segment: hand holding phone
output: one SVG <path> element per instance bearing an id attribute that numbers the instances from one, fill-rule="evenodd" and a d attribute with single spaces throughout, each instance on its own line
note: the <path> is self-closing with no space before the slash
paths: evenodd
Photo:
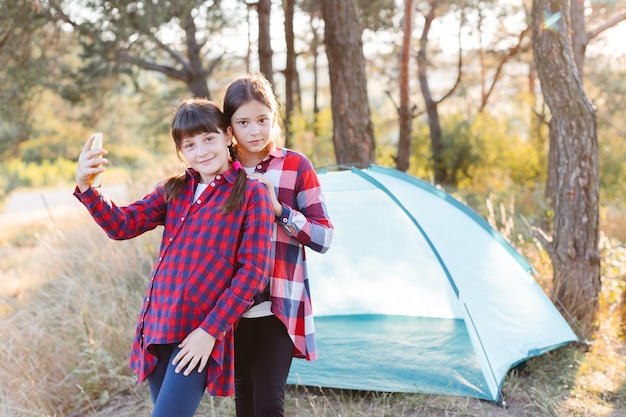
<path id="1" fill-rule="evenodd" d="M 103 133 L 93 133 L 94 139 L 91 146 L 91 149 L 98 149 L 103 147 Z M 92 176 L 92 182 L 91 186 L 95 188 L 99 188 L 101 185 L 101 174 L 99 173 Z"/>

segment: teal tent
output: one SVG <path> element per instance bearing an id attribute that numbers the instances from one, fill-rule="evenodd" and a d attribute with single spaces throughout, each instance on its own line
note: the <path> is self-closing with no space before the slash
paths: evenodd
<path id="1" fill-rule="evenodd" d="M 449 194 L 423 181 L 393 169 L 373 166 L 366 168 L 318 172 L 335 231 L 331 249 L 324 255 L 307 250 L 307 255 L 319 356 L 319 361 L 294 360 L 288 382 L 292 384 L 358 390 L 393 392 L 414 392 L 475 397 L 500 403 L 502 382 L 510 369 L 530 358 L 577 340 L 577 336 L 533 277 L 531 265 L 496 231 L 478 214 Z"/>

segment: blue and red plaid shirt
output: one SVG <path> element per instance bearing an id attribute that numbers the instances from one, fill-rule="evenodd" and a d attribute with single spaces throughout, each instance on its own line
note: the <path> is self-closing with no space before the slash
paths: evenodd
<path id="1" fill-rule="evenodd" d="M 329 217 L 317 175 L 310 161 L 304 155 L 286 148 L 276 147 L 255 167 L 255 172 L 261 173 L 273 183 L 276 194 L 283 207 L 281 216 L 277 216 L 274 231 L 274 260 L 269 287 L 255 300 L 262 301 L 269 298 L 272 303 L 272 313 L 283 322 L 295 346 L 294 357 L 316 360 L 317 354 L 311 298 L 306 266 L 305 246 L 317 252 L 324 253 L 330 248 L 333 234 L 333 226 Z"/>
<path id="2" fill-rule="evenodd" d="M 132 238 L 160 226 L 164 226 L 160 250 L 149 281 L 130 354 L 129 365 L 137 373 L 139 382 L 146 379 L 156 366 L 157 359 L 149 349 L 150 345 L 179 343 L 198 326 L 217 339 L 208 364 L 207 389 L 209 394 L 217 396 L 233 395 L 234 389 L 234 352 L 233 325 L 250 306 L 254 296 L 266 286 L 271 267 L 271 236 L 274 219 L 269 193 L 260 182 L 247 181 L 243 206 L 223 215 L 220 210 L 233 188 L 236 171 L 230 170 L 216 177 L 196 200 L 193 195 L 200 177 L 189 168 L 185 186 L 177 198 L 167 203 L 164 197 L 164 187 L 160 185 L 142 199 L 124 207 L 119 207 L 92 188 L 83 193 L 76 189 L 74 194 L 86 207 L 95 220 L 110 238 L 118 240 Z"/>

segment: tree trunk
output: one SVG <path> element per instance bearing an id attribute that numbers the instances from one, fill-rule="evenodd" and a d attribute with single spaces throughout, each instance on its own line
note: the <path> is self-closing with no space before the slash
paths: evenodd
<path id="1" fill-rule="evenodd" d="M 569 13 L 571 24 L 571 35 L 574 61 L 577 69 L 580 80 L 582 81 L 584 76 L 584 63 L 586 48 L 588 44 L 588 36 L 586 32 L 584 12 L 585 11 L 584 0 L 571 0 L 570 13 Z"/>
<path id="2" fill-rule="evenodd" d="M 205 98 L 209 100 L 211 99 L 210 93 L 208 89 L 206 77 L 202 74 L 201 76 L 195 76 L 188 81 L 188 84 L 191 92 L 194 97 L 198 97 Z"/>
<path id="3" fill-rule="evenodd" d="M 399 135 L 397 161 L 396 159 L 396 168 L 401 171 L 406 172 L 410 165 L 412 133 L 412 123 L 413 117 L 410 100 L 409 66 L 411 54 L 411 44 L 413 24 L 413 0 L 404 0 L 403 42 L 401 51 L 399 89 L 400 89 L 399 124 L 400 131 Z"/>
<path id="4" fill-rule="evenodd" d="M 294 11 L 295 5 L 295 0 L 284 0 L 283 2 L 285 21 L 285 36 L 287 53 L 286 56 L 285 79 L 285 92 L 286 96 L 285 101 L 285 147 L 291 147 L 290 142 L 291 130 L 292 126 L 291 121 L 294 112 L 296 96 L 297 80 L 298 75 L 296 66 L 295 39 L 293 24 Z"/>
<path id="5" fill-rule="evenodd" d="M 247 49 L 246 53 L 245 62 L 246 72 L 249 73 L 251 72 L 251 65 L 252 45 L 251 22 L 250 15 L 250 11 L 253 5 L 247 4 L 246 16 L 247 36 Z"/>
<path id="6" fill-rule="evenodd" d="M 600 281 L 600 260 L 598 250 L 599 216 L 599 193 L 598 148 L 595 110 L 585 94 L 575 63 L 569 32 L 569 0 L 534 0 L 532 9 L 533 45 L 534 57 L 544 96 L 552 117 L 550 124 L 553 159 L 549 163 L 556 164 L 555 191 L 553 198 L 555 212 L 552 240 L 539 236 L 551 258 L 554 273 L 553 282 L 555 293 L 565 307 L 579 323 L 587 338 L 594 329 L 594 320 L 599 301 Z M 558 20 L 550 19 L 551 25 L 546 26 L 543 13 L 554 14 L 560 13 Z"/>
<path id="7" fill-rule="evenodd" d="M 552 120 L 548 124 L 549 128 L 548 137 L 548 149 L 547 172 L 545 192 L 545 196 L 553 211 L 555 210 L 554 203 L 554 199 L 557 189 L 557 178 L 558 156 L 558 132 L 552 125 Z"/>
<path id="8" fill-rule="evenodd" d="M 259 64 L 260 72 L 264 74 L 268 81 L 273 85 L 273 64 L 272 66 L 273 52 L 271 47 L 270 26 L 271 0 L 259 0 L 257 4 L 258 17 L 259 21 L 259 38 L 258 43 L 259 59 Z"/>
<path id="9" fill-rule="evenodd" d="M 329 69 L 331 93 L 331 104 L 333 116 L 333 138 L 337 163 L 346 165 L 365 166 L 375 163 L 375 144 L 367 91 L 367 81 L 361 36 L 362 32 L 354 0 L 347 0 L 338 2 L 334 0 L 322 0 L 322 11 L 325 23 L 325 43 Z"/>
<path id="10" fill-rule="evenodd" d="M 550 202 L 556 188 L 556 176 L 550 172 L 549 167 L 556 166 L 556 159 L 551 164 L 549 161 L 554 159 L 554 155 L 550 155 L 550 149 L 555 150 L 557 146 L 551 146 L 548 138 L 546 139 L 543 128 L 546 123 L 545 108 L 542 104 L 538 104 L 538 93 L 536 89 L 538 79 L 537 70 L 533 62 L 529 62 L 528 75 L 528 89 L 531 101 L 530 107 L 531 109 L 529 122 L 530 130 L 530 141 L 533 146 L 540 150 L 540 157 L 544 165 L 543 171 L 547 173 L 544 193 L 544 197 L 554 212 L 553 206 Z M 550 229 L 551 217 L 548 210 L 544 210 L 539 217 L 539 227 L 543 230 Z M 531 25 L 527 28 L 532 31 Z"/>
<path id="11" fill-rule="evenodd" d="M 319 40 L 318 29 L 314 22 L 315 18 L 312 14 L 310 22 L 312 33 L 312 39 L 311 50 L 313 54 L 313 69 L 312 67 L 313 75 L 313 109 L 314 123 L 313 130 L 316 137 L 319 133 L 319 121 L 318 123 L 319 115 L 318 90 L 319 90 L 318 83 L 319 85 L 318 74 L 318 61 L 319 53 L 318 55 Z"/>
<path id="12" fill-rule="evenodd" d="M 444 147 L 442 137 L 442 131 L 438 113 L 438 103 L 434 100 L 429 86 L 427 74 L 428 61 L 427 56 L 427 48 L 429 31 L 432 23 L 436 15 L 436 2 L 432 3 L 430 11 L 425 17 L 424 26 L 420 40 L 420 47 L 417 58 L 418 74 L 418 79 L 428 119 L 431 143 L 431 149 L 433 168 L 433 174 L 435 183 L 439 184 L 448 182 L 443 157 L 443 153 Z"/>
<path id="13" fill-rule="evenodd" d="M 208 87 L 207 78 L 210 72 L 205 70 L 203 65 L 202 46 L 196 39 L 197 29 L 191 10 L 186 10 L 184 29 L 186 33 L 186 38 L 188 58 L 189 65 L 186 70 L 187 79 L 187 83 L 193 96 L 211 99 Z"/>

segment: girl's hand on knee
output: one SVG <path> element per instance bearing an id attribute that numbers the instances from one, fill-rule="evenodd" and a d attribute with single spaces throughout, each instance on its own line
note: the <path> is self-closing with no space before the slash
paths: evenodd
<path id="1" fill-rule="evenodd" d="M 184 369 L 183 375 L 187 376 L 197 367 L 199 373 L 203 371 L 208 362 L 211 353 L 215 345 L 216 339 L 201 328 L 197 328 L 188 335 L 178 346 L 181 349 L 173 360 L 172 364 L 177 365 L 175 370 L 178 374 Z"/>
<path id="2" fill-rule="evenodd" d="M 92 150 L 91 147 L 95 137 L 91 135 L 85 144 L 80 153 L 78 160 L 75 177 L 77 185 L 81 192 L 84 192 L 91 187 L 92 177 L 96 174 L 104 172 L 106 170 L 105 166 L 109 161 L 103 157 L 108 153 L 105 149 L 97 148 Z"/>

